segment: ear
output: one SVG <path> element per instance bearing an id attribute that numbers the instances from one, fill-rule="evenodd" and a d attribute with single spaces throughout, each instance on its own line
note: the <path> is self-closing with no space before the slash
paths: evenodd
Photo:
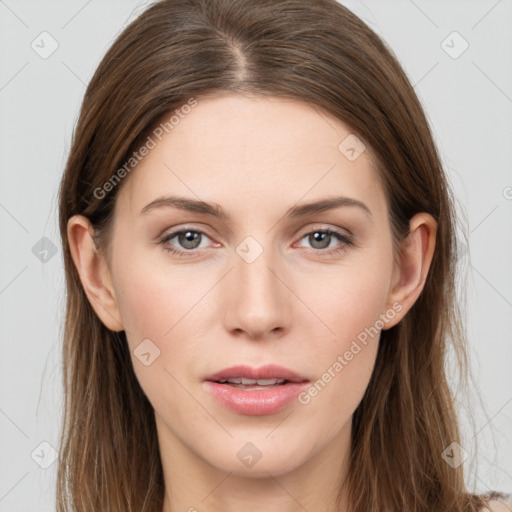
<path id="1" fill-rule="evenodd" d="M 75 215 L 68 220 L 67 231 L 71 254 L 85 292 L 91 305 L 100 319 L 107 328 L 113 331 L 122 331 L 124 328 L 122 323 L 117 301 L 113 287 L 109 269 L 105 258 L 97 249 L 93 238 L 94 230 L 88 219 L 80 215 Z"/>
<path id="2" fill-rule="evenodd" d="M 406 314 L 413 305 L 423 290 L 433 257 L 436 241 L 437 223 L 431 215 L 426 213 L 418 213 L 409 222 L 409 233 L 402 245 L 397 263 L 394 269 L 388 305 L 396 304 L 392 307 L 397 313 L 392 320 L 386 323 L 385 329 L 389 329 L 398 323 Z"/>

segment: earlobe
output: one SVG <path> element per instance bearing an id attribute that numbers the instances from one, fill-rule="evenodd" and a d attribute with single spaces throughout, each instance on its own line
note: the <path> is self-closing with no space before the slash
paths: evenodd
<path id="1" fill-rule="evenodd" d="M 120 331 L 124 329 L 121 318 L 107 263 L 104 257 L 96 248 L 93 237 L 94 230 L 90 222 L 85 216 L 75 215 L 68 220 L 67 231 L 71 254 L 85 292 L 91 305 L 102 322 L 107 328 L 113 331 Z"/>
<path id="2" fill-rule="evenodd" d="M 402 245 L 398 262 L 395 271 L 389 298 L 389 304 L 399 303 L 402 307 L 399 314 L 394 317 L 393 321 L 386 325 L 386 329 L 393 327 L 403 318 L 416 301 L 423 290 L 432 261 L 436 242 L 437 223 L 431 215 L 423 212 L 415 215 L 410 221 L 409 234 Z"/>

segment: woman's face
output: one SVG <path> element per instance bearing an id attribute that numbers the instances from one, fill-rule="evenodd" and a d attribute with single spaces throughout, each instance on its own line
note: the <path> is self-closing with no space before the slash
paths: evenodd
<path id="1" fill-rule="evenodd" d="M 302 102 L 270 98 L 226 95 L 204 98 L 159 139 L 153 135 L 154 146 L 124 183 L 117 199 L 110 266 L 111 282 L 118 308 L 115 313 L 126 332 L 137 378 L 154 408 L 161 447 L 178 460 L 188 458 L 234 474 L 277 475 L 297 468 L 315 457 L 338 452 L 349 443 L 351 418 L 367 387 L 375 361 L 381 329 L 394 325 L 402 315 L 392 293 L 396 278 L 386 198 L 368 152 L 343 123 Z M 207 378 L 237 364 L 257 370 L 266 365 L 278 365 L 295 373 L 305 384 L 266 384 L 258 389 L 207 382 Z M 206 207 L 181 208 L 165 202 L 149 207 L 154 200 L 171 197 L 214 205 L 209 214 Z M 334 208 L 316 208 L 303 205 L 342 198 Z"/>

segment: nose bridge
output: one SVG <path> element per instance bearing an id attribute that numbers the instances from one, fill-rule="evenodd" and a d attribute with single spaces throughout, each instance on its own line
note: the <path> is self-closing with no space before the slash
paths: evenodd
<path id="1" fill-rule="evenodd" d="M 248 235 L 236 248 L 236 253 L 234 257 L 234 267 L 231 278 L 232 279 L 230 287 L 232 291 L 228 308 L 229 319 L 228 324 L 231 329 L 241 329 L 252 337 L 264 337 L 269 333 L 277 329 L 286 327 L 286 299 L 286 288 L 278 277 L 280 267 L 268 237 L 265 246 L 253 237 Z"/>

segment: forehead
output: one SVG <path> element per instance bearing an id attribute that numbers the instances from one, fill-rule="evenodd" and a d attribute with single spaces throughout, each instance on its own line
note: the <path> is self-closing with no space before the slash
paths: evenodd
<path id="1" fill-rule="evenodd" d="M 155 144 L 131 174 L 118 199 L 135 216 L 150 201 L 166 193 L 181 194 L 214 201 L 228 206 L 237 198 L 254 199 L 273 204 L 297 202 L 303 197 L 310 200 L 314 196 L 338 193 L 367 201 L 383 201 L 383 193 L 369 148 L 365 148 L 345 124 L 312 104 L 300 101 L 270 97 L 231 95 L 220 95 L 215 97 L 197 98 L 197 105 L 175 120 L 180 119 L 158 137 L 150 134 Z"/>

